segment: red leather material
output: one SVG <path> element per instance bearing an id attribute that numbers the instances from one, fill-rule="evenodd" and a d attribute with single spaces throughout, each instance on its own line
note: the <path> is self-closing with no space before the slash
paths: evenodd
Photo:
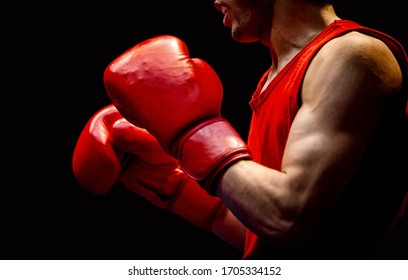
<path id="1" fill-rule="evenodd" d="M 216 176 L 229 165 L 240 159 L 251 159 L 251 155 L 245 143 L 227 121 L 222 118 L 220 113 L 223 90 L 221 82 L 215 71 L 203 60 L 196 58 L 191 58 L 185 43 L 176 37 L 167 35 L 152 38 L 138 44 L 125 52 L 108 65 L 104 73 L 104 81 L 108 96 L 118 110 L 130 123 L 144 128 L 152 134 L 160 144 L 164 151 L 178 159 L 182 168 L 189 177 L 198 181 L 208 192 L 213 193 L 210 189 Z"/>
<path id="2" fill-rule="evenodd" d="M 179 134 L 192 125 L 210 116 L 217 116 L 220 110 L 223 90 L 222 85 L 215 71 L 205 62 L 199 59 L 191 59 L 185 44 L 176 37 L 164 35 L 149 39 L 128 50 L 109 64 L 104 73 L 104 83 L 109 97 L 118 110 L 129 122 L 146 129 L 157 138 L 163 149 L 168 150 Z"/>
<path id="3" fill-rule="evenodd" d="M 177 157 L 180 161 L 181 168 L 188 176 L 198 181 L 206 180 L 203 187 L 212 194 L 211 188 L 213 179 L 227 166 L 238 160 L 245 159 L 253 159 L 245 143 L 240 136 L 224 118 L 214 118 L 203 122 L 198 126 L 191 130 L 180 138 L 176 145 L 177 151 Z"/>
<path id="4" fill-rule="evenodd" d="M 99 111 L 89 120 L 81 133 L 74 151 L 73 160 L 73 166 L 74 174 L 80 184 L 89 191 L 98 194 L 106 194 L 117 181 L 121 182 L 125 187 L 148 200 L 158 207 L 168 209 L 174 212 L 200 228 L 209 230 L 214 216 L 218 214 L 223 206 L 222 202 L 216 197 L 209 196 L 196 182 L 188 177 L 180 168 L 177 160 L 163 151 L 155 138 L 144 129 L 135 126 L 124 119 L 113 105 L 108 105 Z"/>
<path id="5" fill-rule="evenodd" d="M 99 194 L 103 194 L 107 192 L 117 180 L 121 171 L 120 162 L 120 155 L 117 153 L 110 140 L 110 133 L 114 123 L 122 117 L 113 106 L 103 108 L 96 113 L 87 123 L 83 129 L 78 139 L 73 153 L 72 162 L 73 173 L 77 180 L 83 187 L 92 192 Z"/>

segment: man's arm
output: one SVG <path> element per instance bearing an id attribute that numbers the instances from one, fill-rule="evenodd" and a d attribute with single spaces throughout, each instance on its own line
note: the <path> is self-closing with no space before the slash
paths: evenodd
<path id="1" fill-rule="evenodd" d="M 252 161 L 240 161 L 231 166 L 219 180 L 216 192 L 237 217 L 250 229 L 266 242 L 281 245 L 297 243 L 301 238 L 312 232 L 321 221 L 344 189 L 359 163 L 370 136 L 386 108 L 388 99 L 400 90 L 402 77 L 397 61 L 385 44 L 376 39 L 354 32 L 333 40 L 321 49 L 310 65 L 305 77 L 301 95 L 302 105 L 292 125 L 283 158 L 281 172 L 260 165 Z"/>

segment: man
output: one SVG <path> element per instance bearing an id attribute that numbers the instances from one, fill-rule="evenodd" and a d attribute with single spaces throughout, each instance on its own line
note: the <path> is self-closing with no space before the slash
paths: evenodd
<path id="1" fill-rule="evenodd" d="M 301 258 L 374 258 L 388 232 L 393 229 L 404 209 L 404 199 L 408 184 L 404 174 L 407 169 L 406 148 L 407 57 L 401 45 L 388 35 L 339 18 L 329 1 L 297 0 L 216 0 L 214 6 L 224 14 L 223 24 L 231 30 L 231 36 L 238 42 L 259 42 L 269 48 L 272 65 L 261 78 L 249 104 L 253 111 L 247 144 L 243 142 L 228 122 L 220 116 L 219 110 L 223 87 L 211 67 L 199 59 L 190 59 L 187 48 L 179 39 L 167 35 L 147 40 L 120 56 L 107 67 L 104 78 L 108 94 L 120 115 L 136 127 L 143 127 L 154 136 L 165 152 L 178 160 L 181 172 L 195 191 L 189 192 L 191 196 L 179 195 L 179 184 L 171 184 L 177 207 L 190 215 L 187 219 L 208 229 L 242 250 L 244 259 Z M 125 170 L 134 179 L 121 181 L 127 186 L 137 181 L 138 188 L 132 188 L 138 193 L 153 189 L 157 195 L 167 184 L 148 184 L 146 178 L 135 180 L 137 172 L 122 161 L 114 166 Z M 74 154 L 74 170 L 78 178 L 87 177 L 81 164 L 87 156 L 85 151 Z M 205 211 L 186 207 L 189 202 L 206 198 Z M 131 149 L 121 147 L 119 151 L 139 155 Z M 145 159 L 137 155 L 131 165 Z M 221 205 L 210 201 L 220 198 Z"/>

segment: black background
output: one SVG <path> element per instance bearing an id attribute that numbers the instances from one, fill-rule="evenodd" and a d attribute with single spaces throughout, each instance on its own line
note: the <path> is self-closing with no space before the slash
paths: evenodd
<path id="1" fill-rule="evenodd" d="M 203 58 L 216 70 L 224 85 L 223 113 L 245 140 L 250 116 L 249 101 L 259 77 L 269 65 L 268 51 L 259 44 L 240 44 L 233 41 L 229 30 L 222 26 L 222 16 L 213 6 L 213 1 L 176 1 L 111 1 L 107 3 L 83 4 L 67 1 L 44 5 L 38 3 L 20 4 L 7 10 L 10 14 L 3 36 L 3 135 L 3 179 L 0 196 L 1 224 L 1 238 L 0 259 L 241 259 L 241 253 L 211 234 L 197 229 L 172 213 L 155 207 L 118 184 L 105 196 L 97 196 L 82 189 L 73 176 L 71 164 L 72 153 L 77 139 L 87 120 L 99 109 L 109 103 L 103 87 L 102 74 L 108 63 L 131 46 L 156 35 L 171 34 L 183 39 L 189 47 L 191 56 Z M 338 15 L 386 32 L 408 45 L 403 2 L 387 6 L 362 2 L 356 8 L 349 0 L 338 6 Z"/>

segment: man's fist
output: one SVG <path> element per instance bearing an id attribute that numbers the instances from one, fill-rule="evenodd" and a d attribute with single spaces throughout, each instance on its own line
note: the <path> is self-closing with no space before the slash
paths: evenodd
<path id="1" fill-rule="evenodd" d="M 247 146 L 238 134 L 225 119 L 221 118 L 220 111 L 223 91 L 221 82 L 213 69 L 205 61 L 195 58 L 190 58 L 187 46 L 178 38 L 167 35 L 163 35 L 149 39 L 133 47 L 114 60 L 106 69 L 104 73 L 104 82 L 108 95 L 118 110 L 129 122 L 147 129 L 158 141 L 165 151 L 178 159 L 184 172 L 193 179 L 198 181 L 211 194 L 211 187 L 216 176 L 229 165 L 238 160 L 252 158 Z"/>
<path id="2" fill-rule="evenodd" d="M 120 181 L 127 188 L 140 195 L 159 207 L 169 209 L 201 228 L 209 228 L 212 219 L 223 206 L 218 198 L 212 197 L 205 193 L 196 182 L 187 177 L 179 167 L 177 160 L 165 153 L 154 137 L 144 129 L 133 125 L 124 119 L 113 105 L 109 105 L 98 111 L 87 123 L 80 135 L 73 154 L 73 168 L 74 174 L 80 184 L 92 193 L 104 194 L 113 186 L 116 181 Z"/>

